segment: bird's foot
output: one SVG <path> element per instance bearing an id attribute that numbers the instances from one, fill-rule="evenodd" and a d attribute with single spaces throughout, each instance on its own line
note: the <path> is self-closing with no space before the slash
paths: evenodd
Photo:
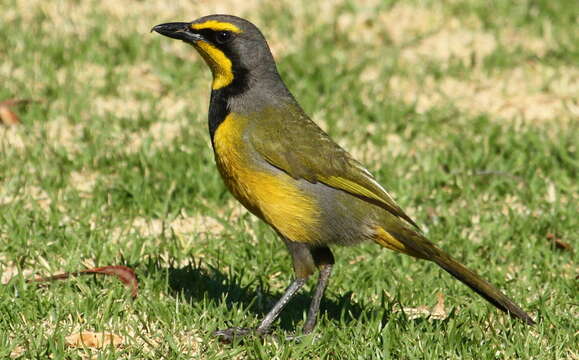
<path id="1" fill-rule="evenodd" d="M 271 332 L 267 330 L 262 330 L 258 328 L 247 328 L 235 327 L 231 327 L 223 330 L 218 330 L 213 333 L 214 336 L 218 337 L 219 341 L 227 344 L 231 343 L 237 339 L 241 339 L 248 336 L 262 336 L 267 335 Z"/>
<path id="2" fill-rule="evenodd" d="M 226 344 L 230 344 L 237 340 L 240 340 L 249 336 L 264 337 L 270 335 L 272 335 L 271 330 L 262 330 L 258 328 L 251 328 L 231 327 L 226 329 L 214 331 L 213 335 L 217 337 L 220 342 Z M 309 334 L 291 334 L 276 340 L 283 340 L 297 343 L 301 343 L 304 338 Z"/>
<path id="3" fill-rule="evenodd" d="M 306 335 L 304 334 L 296 335 L 298 334 L 291 334 L 293 335 L 289 335 L 285 336 L 285 341 L 289 342 L 300 343 L 302 342 Z"/>

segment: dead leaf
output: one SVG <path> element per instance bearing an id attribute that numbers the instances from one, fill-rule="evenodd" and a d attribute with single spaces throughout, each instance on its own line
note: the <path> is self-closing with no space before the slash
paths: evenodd
<path id="1" fill-rule="evenodd" d="M 28 280 L 28 282 L 50 282 L 56 280 L 62 280 L 81 275 L 92 274 L 100 274 L 116 276 L 125 286 L 131 290 L 132 297 L 135 298 L 138 294 L 138 280 L 133 269 L 125 266 L 106 266 L 104 267 L 100 267 L 74 272 L 70 272 Z"/>
<path id="2" fill-rule="evenodd" d="M 73 347 L 77 347 L 102 348 L 111 345 L 115 347 L 120 347 L 123 342 L 123 338 L 120 336 L 115 334 L 102 332 L 98 333 L 92 332 L 81 332 L 79 333 L 75 333 L 70 335 L 65 338 L 65 342 L 68 346 Z"/>
<path id="3" fill-rule="evenodd" d="M 408 319 L 412 320 L 420 318 L 425 318 L 429 317 L 431 313 L 428 307 L 424 305 L 419 306 L 414 308 L 406 307 L 401 310 L 405 313 L 404 314 L 408 317 Z M 399 310 L 394 312 L 396 312 L 401 311 L 398 309 Z"/>
<path id="4" fill-rule="evenodd" d="M 17 346 L 11 351 L 10 356 L 10 358 L 13 359 L 20 358 L 25 352 L 26 351 L 24 347 L 22 346 Z"/>
<path id="5" fill-rule="evenodd" d="M 0 101 L 0 124 L 5 124 L 3 125 L 10 126 L 17 125 L 21 123 L 20 119 L 17 115 L 12 109 L 13 107 L 21 105 L 25 105 L 34 101 L 27 99 L 7 99 L 9 100 Z"/>
<path id="6" fill-rule="evenodd" d="M 448 317 L 448 313 L 446 312 L 445 305 L 445 301 L 444 294 L 440 292 L 438 293 L 437 294 L 437 304 L 432 308 L 430 317 L 437 320 L 443 320 L 447 318 Z"/>
<path id="7" fill-rule="evenodd" d="M 548 233 L 546 237 L 552 244 L 554 247 L 560 250 L 573 252 L 573 248 L 571 244 L 562 240 L 562 239 L 558 237 L 554 234 L 552 233 Z"/>
<path id="8" fill-rule="evenodd" d="M 135 273 L 133 269 L 125 266 L 107 266 L 103 267 L 95 268 L 82 271 L 82 273 L 89 273 L 111 275 L 116 276 L 126 287 L 130 288 L 132 297 L 136 297 L 138 294 L 138 280 Z"/>
<path id="9" fill-rule="evenodd" d="M 21 124 L 18 116 L 7 106 L 1 105 L 0 103 L 0 123 L 9 126 Z"/>
<path id="10" fill-rule="evenodd" d="M 448 314 L 445 308 L 445 299 L 443 294 L 439 292 L 437 295 L 437 303 L 430 310 L 427 305 L 423 305 L 413 308 L 407 307 L 400 309 L 395 309 L 394 312 L 398 312 L 403 311 L 410 320 L 413 320 L 419 318 L 429 318 L 437 320 L 443 320 L 447 318 Z"/>

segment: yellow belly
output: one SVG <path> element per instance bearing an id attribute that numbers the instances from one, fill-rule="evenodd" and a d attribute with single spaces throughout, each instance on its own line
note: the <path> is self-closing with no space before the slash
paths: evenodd
<path id="1" fill-rule="evenodd" d="M 284 173 L 276 173 L 261 169 L 257 166 L 255 161 L 250 158 L 250 153 L 242 138 L 243 130 L 247 124 L 247 120 L 242 117 L 230 114 L 218 127 L 213 138 L 214 149 L 218 168 L 225 183 L 231 192 L 246 208 L 269 224 L 285 237 L 293 241 L 299 242 L 314 243 L 319 240 L 319 212 L 315 200 L 308 196 L 298 188 L 296 180 Z"/>

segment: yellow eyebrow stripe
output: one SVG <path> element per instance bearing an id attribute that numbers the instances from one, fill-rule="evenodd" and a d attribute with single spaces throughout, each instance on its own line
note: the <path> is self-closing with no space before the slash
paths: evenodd
<path id="1" fill-rule="evenodd" d="M 205 22 L 197 24 L 192 24 L 191 29 L 195 30 L 199 30 L 208 29 L 216 31 L 230 31 L 236 33 L 241 33 L 242 31 L 236 26 L 230 23 L 225 22 L 221 22 L 214 20 L 210 20 Z"/>

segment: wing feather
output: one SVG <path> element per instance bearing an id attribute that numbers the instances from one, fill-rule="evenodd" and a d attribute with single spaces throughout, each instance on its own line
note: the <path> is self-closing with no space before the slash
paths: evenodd
<path id="1" fill-rule="evenodd" d="M 249 133 L 251 142 L 255 150 L 270 164 L 282 170 L 297 179 L 304 179 L 313 183 L 321 182 L 326 185 L 349 193 L 383 208 L 418 228 L 417 224 L 399 207 L 391 196 L 375 179 L 370 172 L 366 169 L 347 152 L 331 140 L 329 136 L 312 121 L 297 106 L 288 106 L 277 110 L 271 109 L 266 110 L 258 116 L 251 116 L 260 119 L 259 126 L 255 126 Z"/>

